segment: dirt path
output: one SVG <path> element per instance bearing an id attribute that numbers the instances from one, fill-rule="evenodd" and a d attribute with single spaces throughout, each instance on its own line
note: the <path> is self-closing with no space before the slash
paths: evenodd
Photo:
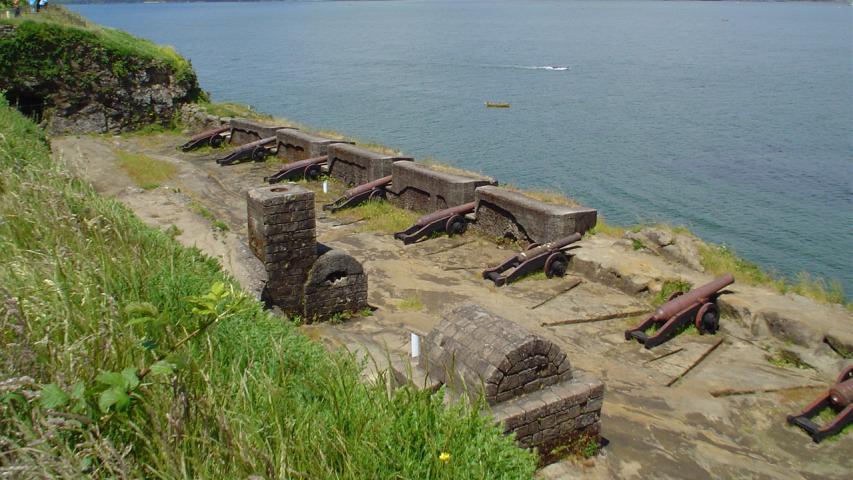
<path id="1" fill-rule="evenodd" d="M 785 416 L 800 409 L 825 388 L 796 388 L 780 392 L 714 398 L 709 392 L 724 389 L 766 389 L 826 385 L 829 376 L 821 370 L 777 367 L 767 361 L 768 350 L 777 346 L 748 322 L 724 317 L 722 331 L 716 336 L 682 335 L 651 351 L 624 340 L 623 331 L 636 317 L 551 327 L 542 325 L 568 319 L 603 315 L 649 308 L 644 300 L 596 281 L 591 275 L 567 293 L 560 293 L 577 278 L 570 275 L 558 280 L 528 280 L 499 289 L 479 278 L 481 267 L 502 261 L 510 252 L 477 237 L 443 238 L 404 247 L 388 235 L 360 231 L 359 223 L 341 224 L 341 220 L 318 210 L 318 240 L 350 253 L 364 264 L 370 281 L 369 302 L 378 309 L 370 316 L 335 325 L 303 326 L 305 333 L 330 345 L 366 351 L 381 359 L 387 351 L 405 357 L 411 332 L 426 332 L 449 310 L 465 302 L 474 302 L 496 312 L 561 345 L 575 367 L 598 375 L 607 387 L 603 412 L 603 435 L 611 442 L 598 457 L 582 462 L 564 461 L 539 471 L 542 478 L 760 478 L 846 478 L 853 467 L 853 435 L 816 445 L 802 432 L 785 425 Z M 218 167 L 212 155 L 179 153 L 173 148 L 183 140 L 165 135 L 156 137 L 87 137 L 55 139 L 52 147 L 103 194 L 115 197 L 135 211 L 145 222 L 160 229 L 178 228 L 177 239 L 214 257 L 248 290 L 257 293 L 265 280 L 260 263 L 248 252 L 245 235 L 246 213 L 244 192 L 276 170 L 277 161 Z M 140 152 L 175 165 L 179 173 L 159 188 L 147 191 L 137 188 L 116 164 L 115 149 Z M 581 242 L 584 257 L 606 264 L 609 256 L 635 259 L 633 268 L 646 273 L 668 268 L 655 257 L 620 253 L 615 247 L 595 238 Z M 720 338 L 726 339 L 718 349 L 671 388 L 666 386 Z M 226 233 L 214 228 L 210 216 L 229 225 Z M 211 213 L 207 218 L 199 213 L 199 205 Z M 747 289 L 734 285 L 735 296 Z M 836 368 L 830 358 L 825 370 Z"/>

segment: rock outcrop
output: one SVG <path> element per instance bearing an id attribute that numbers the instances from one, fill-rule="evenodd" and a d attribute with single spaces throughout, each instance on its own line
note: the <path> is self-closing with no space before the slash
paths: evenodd
<path id="1" fill-rule="evenodd" d="M 150 124 L 171 125 L 179 114 L 181 105 L 198 99 L 203 95 L 190 64 L 170 49 L 112 30 L 100 30 L 48 22 L 25 21 L 16 25 L 5 24 L 0 32 L 0 91 L 4 91 L 10 103 L 43 124 L 53 134 L 121 132 Z"/>

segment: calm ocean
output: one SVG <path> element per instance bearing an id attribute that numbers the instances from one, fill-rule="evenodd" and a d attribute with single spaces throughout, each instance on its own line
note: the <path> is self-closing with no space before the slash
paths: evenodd
<path id="1" fill-rule="evenodd" d="M 429 156 L 521 186 L 559 190 L 599 210 L 610 224 L 662 221 L 688 226 L 706 240 L 727 245 L 744 257 L 788 276 L 802 270 L 841 280 L 849 296 L 853 291 L 851 248 L 853 237 L 853 9 L 846 4 L 632 1 L 445 1 L 288 2 L 76 5 L 71 7 L 94 21 L 173 46 L 192 61 L 202 84 L 215 100 L 248 103 L 263 111 L 393 146 L 417 157 Z M 509 101 L 511 109 L 485 109 L 484 101 Z"/>

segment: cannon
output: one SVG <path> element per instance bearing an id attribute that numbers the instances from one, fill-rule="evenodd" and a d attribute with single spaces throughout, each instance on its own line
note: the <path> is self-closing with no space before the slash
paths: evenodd
<path id="1" fill-rule="evenodd" d="M 842 371 L 833 386 L 798 414 L 788 416 L 787 420 L 789 424 L 798 426 L 806 431 L 812 438 L 815 443 L 820 443 L 823 439 L 841 432 L 845 427 L 853 423 L 853 364 Z M 811 420 L 825 409 L 829 409 L 835 414 L 834 418 L 822 427 Z"/>
<path id="2" fill-rule="evenodd" d="M 222 166 L 236 164 L 248 160 L 252 160 L 258 162 L 263 161 L 266 157 L 272 153 L 269 145 L 276 143 L 276 136 L 261 139 L 241 146 L 226 156 L 215 161 Z"/>
<path id="3" fill-rule="evenodd" d="M 187 152 L 206 145 L 216 148 L 220 147 L 230 134 L 230 127 L 226 126 L 202 132 L 192 137 L 185 143 L 179 147 L 182 151 Z"/>
<path id="4" fill-rule="evenodd" d="M 459 206 L 443 209 L 421 217 L 410 227 L 404 231 L 395 233 L 394 237 L 402 241 L 407 245 L 416 242 L 420 239 L 436 232 L 443 231 L 450 236 L 463 234 L 467 229 L 467 221 L 464 216 L 474 211 L 477 202 L 471 202 Z"/>
<path id="5" fill-rule="evenodd" d="M 284 180 L 293 179 L 300 177 L 307 179 L 315 179 L 320 175 L 322 167 L 328 160 L 328 156 L 325 155 L 294 162 L 287 164 L 278 172 L 271 176 L 263 178 L 270 184 L 274 184 Z"/>
<path id="6" fill-rule="evenodd" d="M 692 322 L 696 327 L 700 334 L 711 333 L 716 333 L 719 327 L 719 310 L 717 304 L 717 299 L 723 288 L 735 282 L 731 274 L 726 274 L 708 283 L 686 293 L 680 292 L 674 292 L 668 299 L 666 303 L 662 305 L 649 317 L 635 327 L 624 332 L 626 340 L 635 339 L 644 344 L 645 348 L 650 349 L 668 340 L 677 333 L 680 328 Z M 658 330 L 652 335 L 647 335 L 646 330 L 655 325 L 659 326 Z"/>
<path id="7" fill-rule="evenodd" d="M 542 268 L 548 278 L 565 275 L 568 265 L 568 257 L 565 251 L 569 245 L 581 239 L 581 233 L 575 233 L 556 241 L 547 243 L 541 245 L 534 243 L 528 246 L 526 250 L 511 257 L 498 266 L 491 269 L 484 270 L 482 274 L 483 278 L 491 280 L 499 287 L 512 282 L 529 273 Z"/>
<path id="8" fill-rule="evenodd" d="M 378 199 L 384 199 L 386 196 L 385 187 L 390 184 L 393 176 L 390 175 L 358 186 L 345 191 L 343 195 L 332 203 L 323 205 L 323 210 L 334 212 L 341 209 L 355 206 L 364 201 Z"/>

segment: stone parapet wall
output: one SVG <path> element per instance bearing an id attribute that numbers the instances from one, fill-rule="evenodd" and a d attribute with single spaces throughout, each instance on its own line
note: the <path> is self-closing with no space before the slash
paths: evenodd
<path id="1" fill-rule="evenodd" d="M 238 146 L 262 139 L 276 136 L 277 131 L 283 129 L 291 129 L 294 127 L 279 126 L 271 125 L 241 118 L 234 118 L 230 120 L 231 132 L 231 137 L 230 144 Z"/>
<path id="2" fill-rule="evenodd" d="M 295 129 L 283 129 L 276 132 L 277 142 L 278 143 L 277 156 L 290 162 L 292 162 L 326 155 L 328 146 L 332 144 L 339 143 L 352 144 L 353 142 L 331 139 L 314 135 Z"/>
<path id="3" fill-rule="evenodd" d="M 557 384 L 547 389 L 501 403 L 492 408 L 492 414 L 507 434 L 515 433 L 518 442 L 523 448 L 537 448 L 544 464 L 559 458 L 559 447 L 570 445 L 584 435 L 595 441 L 600 436 L 601 409 L 603 405 L 604 386 L 602 382 L 583 372 L 576 371 L 572 380 Z"/>
<path id="4" fill-rule="evenodd" d="M 575 233 L 584 233 L 596 225 L 597 217 L 597 210 L 588 208 L 579 208 L 550 204 L 536 200 L 521 193 L 495 186 L 477 187 L 475 213 L 477 220 L 474 226 L 483 233 L 496 238 L 508 238 L 530 243 L 545 243 L 555 241 Z"/>
<path id="5" fill-rule="evenodd" d="M 411 161 L 413 158 L 392 156 L 379 153 L 353 145 L 338 143 L 327 146 L 329 175 L 347 185 L 351 186 L 360 185 L 390 175 L 392 166 L 396 161 Z"/>
<path id="6" fill-rule="evenodd" d="M 404 208 L 426 213 L 457 206 L 474 201 L 476 187 L 487 185 L 496 185 L 496 180 L 483 176 L 465 176 L 439 171 L 425 164 L 410 162 L 397 162 L 392 165 L 391 172 L 393 176 L 392 186 L 389 190 L 394 203 Z"/>

